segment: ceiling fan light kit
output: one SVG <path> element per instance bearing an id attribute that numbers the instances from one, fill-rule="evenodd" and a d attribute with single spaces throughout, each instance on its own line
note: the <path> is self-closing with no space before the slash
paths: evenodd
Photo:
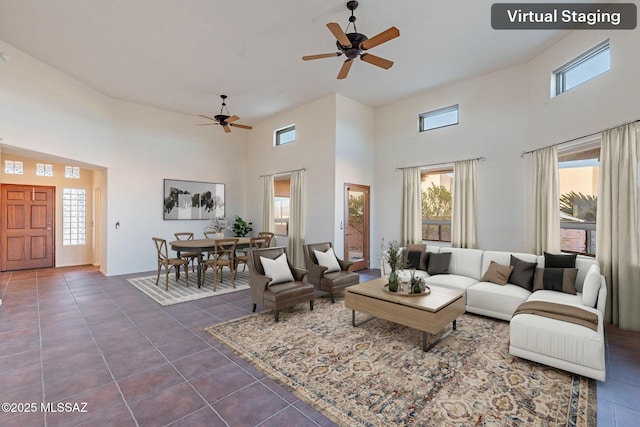
<path id="1" fill-rule="evenodd" d="M 302 60 L 312 60 L 344 55 L 348 58 L 344 62 L 338 74 L 337 78 L 342 79 L 346 78 L 352 65 L 353 60 L 358 57 L 362 60 L 371 64 L 388 70 L 393 65 L 392 61 L 370 54 L 365 51 L 395 38 L 400 35 L 399 31 L 396 27 L 392 27 L 370 38 L 363 34 L 358 33 L 355 22 L 354 10 L 358 7 L 358 1 L 348 1 L 347 8 L 352 12 L 346 29 L 344 32 L 338 23 L 328 23 L 327 27 L 336 39 L 336 45 L 339 52 L 304 56 L 303 55 Z M 349 26 L 353 26 L 353 31 L 348 33 Z"/>
<path id="2" fill-rule="evenodd" d="M 240 118 L 236 115 L 230 115 L 230 114 L 226 106 L 226 102 L 227 95 L 220 95 L 222 102 L 220 113 L 212 117 L 201 115 L 199 116 L 213 121 L 216 123 L 211 123 L 199 124 L 199 126 L 215 125 L 219 125 L 223 127 L 225 133 L 231 133 L 231 127 L 237 127 L 243 129 L 251 130 L 253 128 L 251 126 L 234 123 Z"/>

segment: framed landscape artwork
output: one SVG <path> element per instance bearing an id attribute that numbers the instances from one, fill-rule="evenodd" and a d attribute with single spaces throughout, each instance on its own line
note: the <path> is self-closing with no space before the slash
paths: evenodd
<path id="1" fill-rule="evenodd" d="M 163 220 L 199 220 L 216 218 L 225 216 L 225 184 L 191 181 L 164 179 Z"/>

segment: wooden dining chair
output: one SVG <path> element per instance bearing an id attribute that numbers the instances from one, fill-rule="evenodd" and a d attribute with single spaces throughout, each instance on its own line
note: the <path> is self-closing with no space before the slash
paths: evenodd
<path id="1" fill-rule="evenodd" d="M 211 231 L 204 231 L 204 235 L 206 239 L 219 239 L 220 234 L 219 232 Z M 214 256 L 214 251 L 207 251 L 207 259 L 209 259 Z"/>
<path id="2" fill-rule="evenodd" d="M 176 276 L 176 282 L 178 279 L 179 268 L 184 266 L 186 286 L 189 287 L 188 276 L 188 261 L 180 258 L 170 258 L 168 255 L 168 248 L 166 240 L 161 238 L 153 237 L 157 252 L 157 272 L 156 287 L 159 283 L 160 271 L 163 266 L 165 269 L 165 290 L 168 291 L 168 277 L 170 268 L 174 268 Z"/>
<path id="3" fill-rule="evenodd" d="M 239 264 L 243 262 L 243 271 L 245 271 L 247 265 L 249 252 L 253 249 L 268 247 L 267 243 L 269 238 L 261 237 L 250 237 L 249 247 L 242 250 L 236 251 L 236 263 L 235 267 L 237 273 Z"/>
<path id="4" fill-rule="evenodd" d="M 238 240 L 237 238 L 225 238 L 223 239 L 217 239 L 214 246 L 213 257 L 202 262 L 202 285 L 204 284 L 205 274 L 210 266 L 213 270 L 214 276 L 213 280 L 214 284 L 214 293 L 217 288 L 217 274 L 220 270 L 220 282 L 223 282 L 223 268 L 225 267 L 229 268 L 233 286 L 235 289 L 235 280 L 236 276 L 235 263 L 235 253 Z"/>
<path id="5" fill-rule="evenodd" d="M 198 257 L 197 253 L 193 252 L 184 252 L 180 251 L 180 258 L 185 260 L 191 263 L 192 271 L 195 271 L 194 267 L 195 261 Z M 177 240 L 194 240 L 194 232 L 178 232 L 173 234 Z"/>
<path id="6" fill-rule="evenodd" d="M 265 245 L 265 247 L 270 247 L 271 245 L 272 239 L 274 238 L 275 234 L 276 233 L 270 232 L 259 232 L 258 234 L 258 238 L 259 237 L 267 239 Z"/>

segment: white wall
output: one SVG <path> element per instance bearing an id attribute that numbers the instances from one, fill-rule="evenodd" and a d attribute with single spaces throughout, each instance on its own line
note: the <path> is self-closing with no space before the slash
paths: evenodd
<path id="1" fill-rule="evenodd" d="M 375 110 L 364 104 L 341 95 L 336 95 L 336 121 L 335 190 L 335 218 L 333 226 L 333 243 L 336 254 L 341 258 L 344 251 L 344 230 L 339 228 L 344 223 L 345 205 L 345 191 L 343 186 L 347 183 L 371 186 L 372 194 L 375 190 L 374 183 L 375 122 Z M 372 208 L 371 217 L 371 225 L 375 216 Z M 373 207 L 373 198 L 370 193 L 370 202 Z M 370 239 L 370 244 L 373 244 L 373 239 Z M 329 240 L 328 236 L 325 240 Z"/>
<path id="2" fill-rule="evenodd" d="M 11 63 L 0 63 L 0 128 L 3 144 L 81 162 L 106 170 L 96 179 L 103 198 L 101 264 L 108 275 L 155 269 L 155 261 L 150 238 L 153 234 L 168 238 L 177 230 L 202 233 L 205 221 L 163 221 L 161 211 L 162 178 L 222 182 L 227 185 L 227 216 L 241 215 L 254 222 L 256 232 L 261 229 L 261 175 L 306 167 L 306 241 L 334 240 L 340 246 L 343 242 L 339 222 L 342 216 L 343 182 L 372 183 L 372 259 L 374 267 L 380 241 L 400 238 L 401 173 L 396 167 L 448 162 L 481 156 L 487 160 L 478 164 L 478 244 L 481 249 L 531 251 L 529 224 L 532 208 L 530 200 L 532 156 L 520 157 L 522 151 L 555 143 L 640 118 L 640 88 L 636 74 L 640 68 L 639 31 L 575 31 L 527 63 L 439 88 L 375 110 L 374 118 L 370 108 L 336 94 L 263 120 L 249 132 L 237 130 L 227 135 L 212 127 L 196 127 L 196 117 L 115 101 L 0 41 L 0 49 L 10 54 Z M 612 48 L 612 70 L 555 98 L 550 98 L 550 77 L 553 70 L 608 37 Z M 418 113 L 459 103 L 460 125 L 418 133 Z M 296 143 L 274 148 L 272 131 L 295 122 L 297 137 Z M 372 152 L 367 151 L 372 137 L 376 141 Z M 119 219 L 122 228 L 116 231 L 114 225 Z"/>
<path id="3" fill-rule="evenodd" d="M 305 167 L 304 179 L 305 183 L 305 242 L 325 241 L 333 237 L 334 223 L 334 215 L 336 107 L 335 95 L 331 95 L 290 111 L 285 112 L 266 119 L 256 124 L 248 136 L 247 155 L 247 218 L 253 222 L 255 231 L 265 230 L 262 223 L 262 181 L 260 175 L 277 173 Z M 296 125 L 296 138 L 295 142 L 275 147 L 273 143 L 273 135 L 275 130 L 292 124 Z M 286 239 L 278 238 L 277 244 L 286 245 Z"/>
<path id="4" fill-rule="evenodd" d="M 111 275 L 152 270 L 156 268 L 155 251 L 150 237 L 155 236 L 171 239 L 175 231 L 192 231 L 201 236 L 207 221 L 163 221 L 162 216 L 163 178 L 226 183 L 226 216 L 244 215 L 246 207 L 246 134 L 241 130 L 226 134 L 216 127 L 197 127 L 198 117 L 145 107 L 111 99 L 66 76 L 5 43 L 0 41 L 0 50 L 10 53 L 11 63 L 0 63 L 0 126 L 4 146 L 63 158 L 104 169 L 96 181 L 103 199 L 100 229 L 100 261 L 102 272 Z M 120 221 L 120 230 L 115 229 L 115 222 Z"/>
<path id="5" fill-rule="evenodd" d="M 481 248 L 491 249 L 520 250 L 523 245 L 524 176 L 522 172 L 520 154 L 526 145 L 527 112 L 526 71 L 521 65 L 455 84 L 380 108 L 376 112 L 376 143 L 375 162 L 376 212 L 374 248 L 379 249 L 382 238 L 387 242 L 400 239 L 402 191 L 402 173 L 397 167 L 415 166 L 460 160 L 484 156 L 486 161 L 478 163 L 478 243 Z M 459 104 L 460 113 L 458 125 L 422 132 L 418 132 L 418 114 L 455 104 Z"/>
<path id="6" fill-rule="evenodd" d="M 446 162 L 484 156 L 487 160 L 478 164 L 478 246 L 483 249 L 531 251 L 532 189 L 533 156 L 519 156 L 523 151 L 542 147 L 603 130 L 626 121 L 640 119 L 640 86 L 637 74 L 640 64 L 637 48 L 640 44 L 640 31 L 574 31 L 527 63 L 457 83 L 412 97 L 376 110 L 376 143 L 375 162 L 376 180 L 375 229 L 377 241 L 399 239 L 400 225 L 402 174 L 396 167 Z M 612 64 L 611 70 L 557 97 L 551 97 L 551 75 L 556 69 L 606 38 L 610 39 Z M 417 132 L 417 114 L 454 104 L 460 104 L 460 124 L 422 133 Z"/>

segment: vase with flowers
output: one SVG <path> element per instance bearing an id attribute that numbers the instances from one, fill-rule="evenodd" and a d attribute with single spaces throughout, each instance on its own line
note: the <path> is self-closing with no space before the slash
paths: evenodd
<path id="1" fill-rule="evenodd" d="M 216 217 L 218 218 L 213 218 L 209 220 L 209 225 L 208 223 L 207 231 L 212 231 L 216 233 L 218 238 L 222 238 L 224 235 L 224 230 L 229 229 L 229 225 L 227 219 L 224 217 Z"/>

